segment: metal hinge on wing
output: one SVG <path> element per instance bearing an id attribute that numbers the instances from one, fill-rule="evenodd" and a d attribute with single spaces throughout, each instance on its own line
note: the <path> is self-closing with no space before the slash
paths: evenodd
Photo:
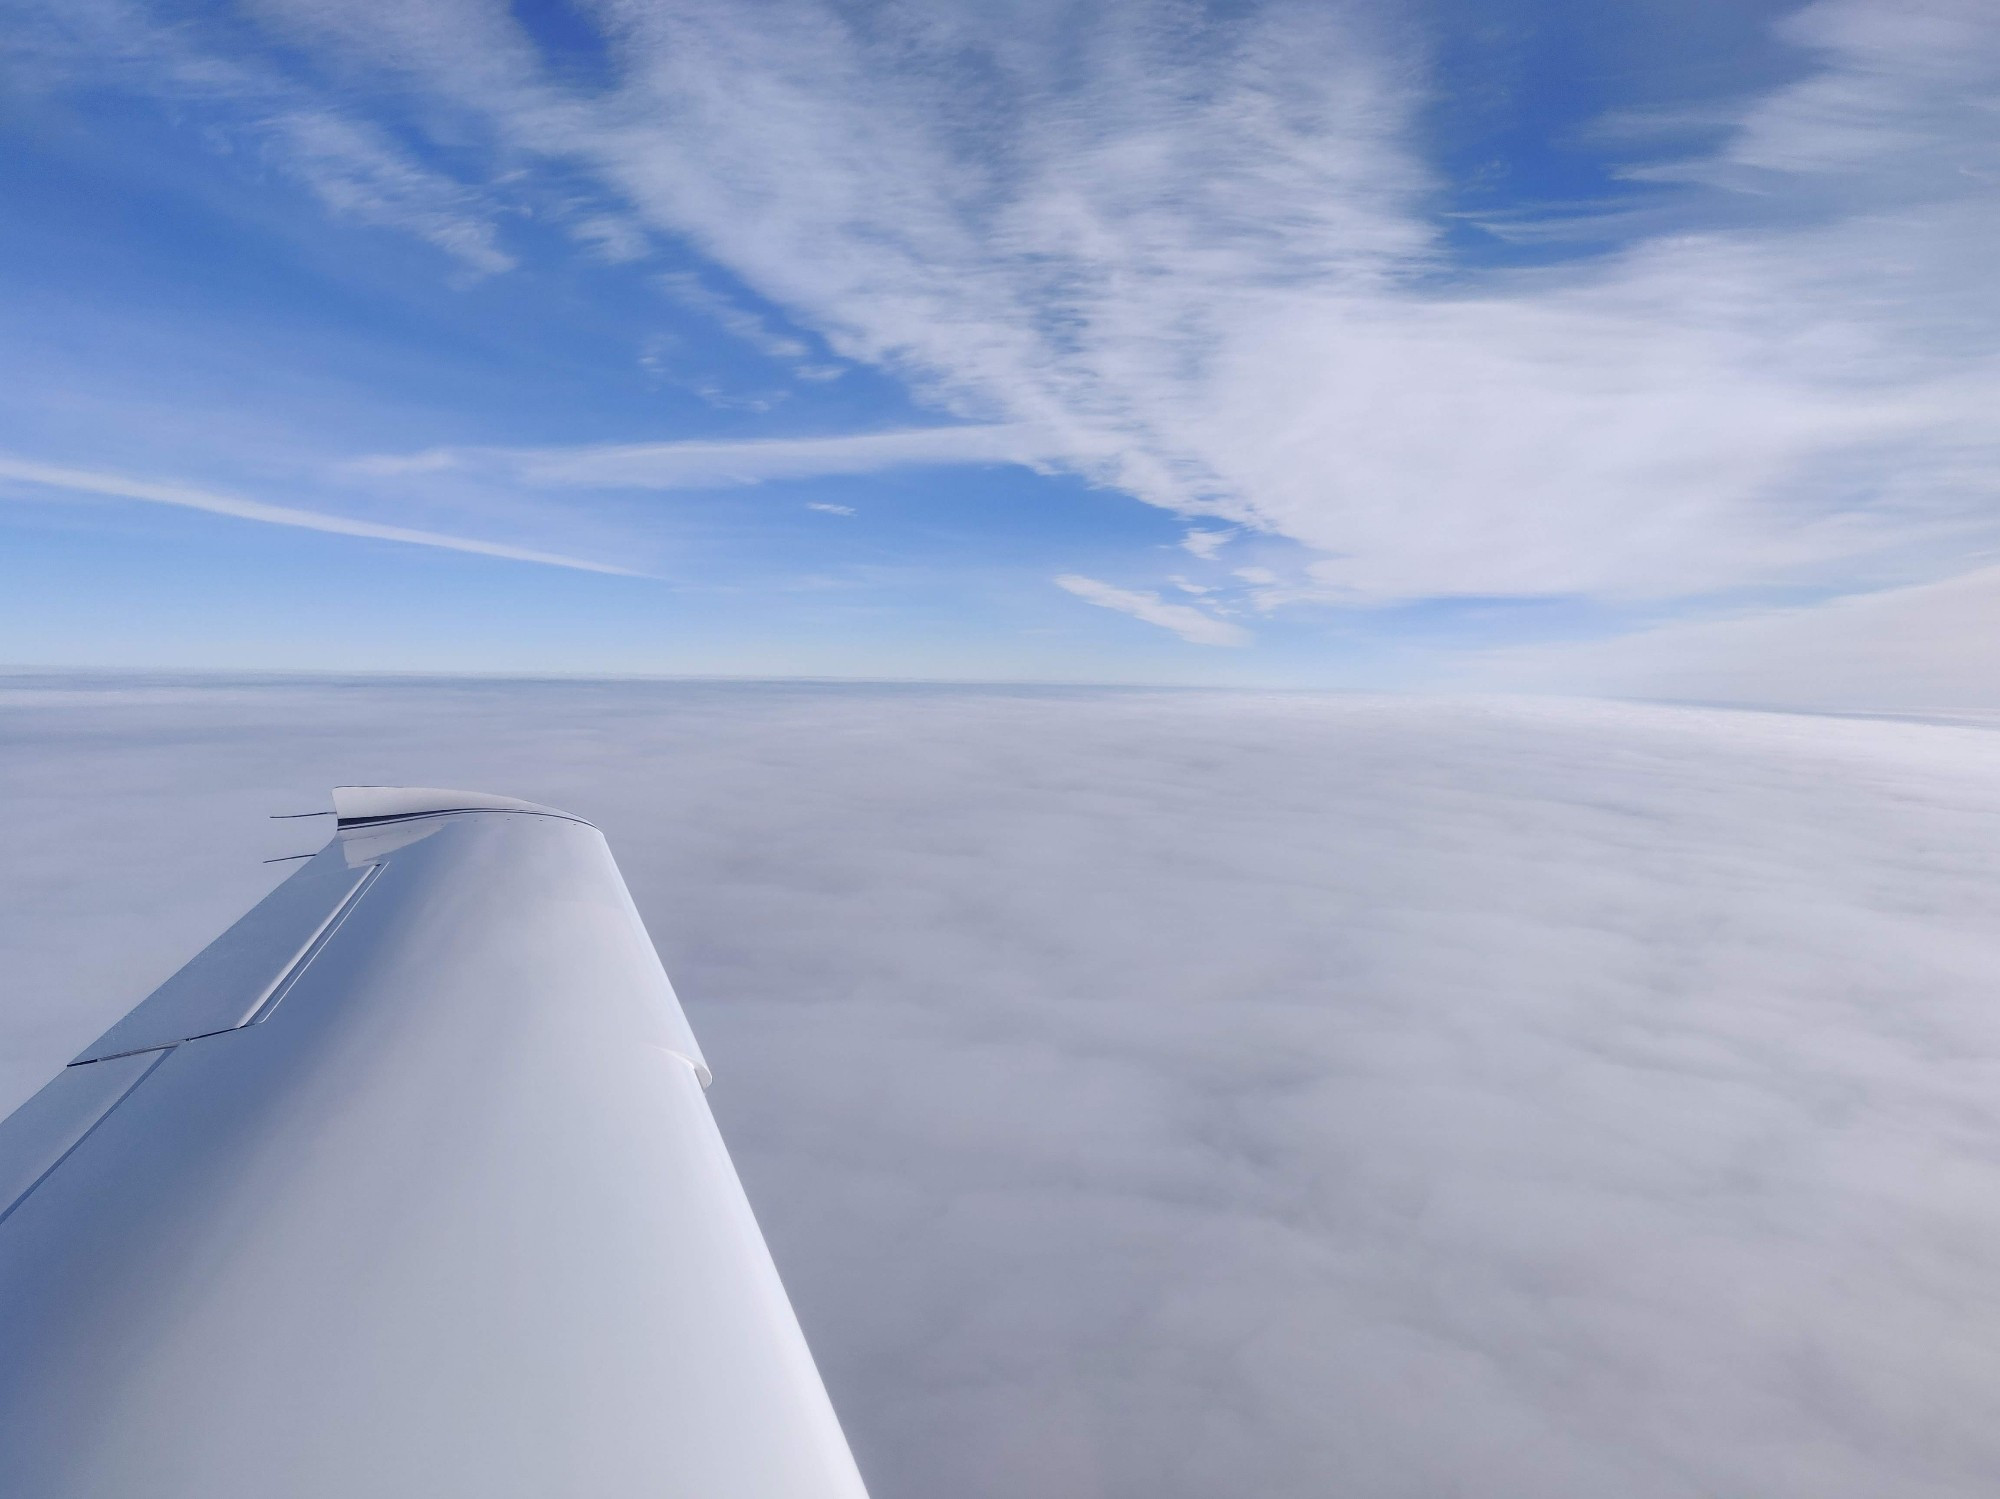
<path id="1" fill-rule="evenodd" d="M 297 955 L 249 1008 L 235 1029 L 260 1022 L 274 1010 L 309 965 L 327 945 L 384 866 L 370 863 L 359 879 L 316 931 Z"/>
<path id="2" fill-rule="evenodd" d="M 82 1053 L 72 1065 L 137 1054 L 240 1028 L 266 1017 L 337 931 L 382 867 L 377 863 L 347 870 L 331 869 L 319 875 L 304 871 L 287 881 Z"/>

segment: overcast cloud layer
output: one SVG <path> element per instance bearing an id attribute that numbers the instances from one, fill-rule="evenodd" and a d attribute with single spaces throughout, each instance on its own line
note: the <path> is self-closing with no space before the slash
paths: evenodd
<path id="1" fill-rule="evenodd" d="M 611 685 L 75 683 L 40 677 L 0 692 L 0 803 L 12 840 L 0 916 L 0 1107 L 8 1106 L 249 904 L 318 833 L 264 814 L 313 810 L 336 780 L 393 780 L 489 788 L 571 807 L 604 825 L 715 1065 L 715 1104 L 877 1499 L 1475 1494 L 1520 1499 L 1982 1495 L 2000 1489 L 2000 928 L 2000 777 L 1991 733 L 1970 727 L 1582 704 L 1508 705 L 1241 695 Z"/>

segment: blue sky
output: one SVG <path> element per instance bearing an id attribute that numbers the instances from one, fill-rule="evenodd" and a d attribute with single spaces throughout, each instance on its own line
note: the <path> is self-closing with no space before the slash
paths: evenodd
<path id="1" fill-rule="evenodd" d="M 1582 650 L 1600 678 L 1698 629 L 1726 657 L 1732 620 L 1811 638 L 1820 610 L 1881 593 L 1902 646 L 1928 628 L 1924 590 L 1980 577 L 1996 562 L 1994 289 L 2000 28 L 1973 3 L 1253 5 L 512 5 L 475 0 L 249 0 L 240 6 L 6 0 L 0 276 L 0 657 L 25 664 L 940 677 L 1391 686 L 1528 678 L 1566 684 Z"/>

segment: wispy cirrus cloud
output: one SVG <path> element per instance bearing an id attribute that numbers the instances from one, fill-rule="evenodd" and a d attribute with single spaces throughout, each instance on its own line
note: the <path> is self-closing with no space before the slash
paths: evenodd
<path id="1" fill-rule="evenodd" d="M 355 460 L 348 466 L 357 473 L 385 477 L 456 471 L 494 475 L 529 485 L 657 489 L 720 487 L 817 476 L 872 473 L 894 468 L 941 465 L 1046 462 L 1057 450 L 1047 437 L 1025 427 L 1009 425 L 964 425 L 821 437 L 588 445 L 527 448 L 485 447 L 440 448 L 407 455 L 377 455 Z"/>
<path id="2" fill-rule="evenodd" d="M 264 124 L 274 155 L 333 212 L 415 236 L 452 257 L 476 274 L 495 274 L 515 268 L 517 259 L 500 248 L 491 212 L 477 191 L 419 163 L 375 128 L 325 109 L 285 111 Z"/>
<path id="3" fill-rule="evenodd" d="M 1299 544 L 1299 565 L 1257 599 L 1364 605 L 1437 599 L 1568 598 L 1699 611 L 1714 597 L 1790 587 L 1854 591 L 1947 576 L 2000 537 L 1992 474 L 2000 461 L 2000 299 L 1985 266 L 2000 226 L 1999 22 L 1979 0 L 1817 0 L 1780 23 L 1791 80 L 1687 111 L 1630 111 L 1597 137 L 1656 192 L 1642 214 L 1591 204 L 1592 252 L 1522 271 L 1470 259 L 1441 230 L 1452 184 L 1431 152 L 1425 122 L 1445 85 L 1421 24 L 1385 5 L 1254 4 L 1211 15 L 1140 0 L 1049 13 L 949 4 L 914 13 L 788 0 L 757 8 L 612 3 L 598 11 L 605 65 L 581 85 L 498 0 L 257 0 L 248 13 L 287 49 L 338 62 L 464 158 L 484 152 L 487 191 L 543 177 L 590 184 L 572 230 L 607 256 L 638 258 L 654 241 L 689 246 L 846 359 L 898 375 L 921 399 L 969 426 L 1034 431 L 1033 456 L 1169 509 Z M 572 460 L 481 459 L 540 483 L 754 483 L 760 459 L 628 447 Z M 771 357 L 793 357 L 791 334 L 753 310 L 722 308 L 723 324 Z M 1515 238 L 1575 235 L 1564 211 L 1517 204 Z M 413 211 L 403 227 L 451 249 L 454 234 Z M 355 175 L 392 206 L 397 175 Z M 456 254 L 510 253 L 470 232 Z M 859 465 L 866 446 L 821 461 Z"/>
<path id="4" fill-rule="evenodd" d="M 184 508 L 246 521 L 440 549 L 507 560 L 613 575 L 635 575 L 631 569 L 558 553 L 259 501 L 189 485 L 86 470 L 0 455 L 0 482 Z"/>
<path id="5" fill-rule="evenodd" d="M 224 151 L 242 146 L 305 188 L 332 214 L 413 236 L 449 256 L 475 277 L 505 272 L 519 262 L 498 243 L 498 205 L 484 185 L 460 180 L 419 157 L 418 152 L 344 101 L 290 75 L 283 66 L 248 51 L 203 45 L 202 28 L 185 17 L 162 16 L 146 4 L 125 0 L 79 0 L 51 10 L 27 2 L 7 6 L 10 45 L 0 63 L 17 88 L 128 89 L 163 99 L 179 110 L 200 110 L 207 134 Z"/>
<path id="6" fill-rule="evenodd" d="M 1246 646 L 1255 638 L 1247 629 L 1191 605 L 1170 602 L 1151 592 L 1120 587 L 1084 576 L 1067 573 L 1052 580 L 1062 589 L 1090 603 L 1128 615 L 1171 632 L 1191 644 L 1214 646 Z"/>
<path id="7" fill-rule="evenodd" d="M 798 338 L 772 328 L 764 318 L 717 292 L 691 272 L 668 272 L 657 278 L 659 284 L 671 297 L 710 318 L 735 337 L 772 359 L 795 362 L 808 359 L 813 352 L 810 346 Z"/>
<path id="8" fill-rule="evenodd" d="M 1988 413 L 2000 389 L 1995 298 L 1980 267 L 1993 231 L 2000 128 L 1980 102 L 2000 80 L 2000 35 L 1985 8 L 1960 0 L 1915 7 L 1823 0 L 1786 23 L 1806 77 L 1725 109 L 1719 146 L 1672 171 L 1691 196 L 1612 253 L 1533 273 L 1482 272 L 1453 263 L 1429 217 L 1438 176 L 1418 145 L 1427 92 L 1423 47 L 1371 9 L 1265 4 L 1207 23 L 1162 5 L 1116 4 L 1025 29 L 1015 13 L 944 7 L 914 26 L 885 11 L 865 23 L 813 0 L 788 0 L 756 18 L 726 7 L 614 7 L 617 83 L 585 97 L 551 83 L 524 32 L 474 0 L 325 8 L 265 0 L 290 33 L 363 55 L 487 123 L 515 151 L 582 166 L 654 228 L 689 239 L 850 357 L 899 371 L 946 408 L 1047 433 L 1062 463 L 1158 504 L 1290 538 L 1322 554 L 1311 580 L 1355 601 L 1494 594 L 1689 599 L 1723 588 L 1944 570 L 1969 537 L 1996 533 L 1981 464 L 2000 454 Z"/>

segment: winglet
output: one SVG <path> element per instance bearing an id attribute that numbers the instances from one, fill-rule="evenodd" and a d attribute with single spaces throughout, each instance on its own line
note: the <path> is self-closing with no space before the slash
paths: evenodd
<path id="1" fill-rule="evenodd" d="M 577 822 L 586 821 L 561 810 L 513 798 L 477 792 L 440 788 L 365 785 L 334 787 L 331 793 L 339 827 L 345 828 L 436 814 L 484 811 L 501 811 L 554 816 Z"/>

